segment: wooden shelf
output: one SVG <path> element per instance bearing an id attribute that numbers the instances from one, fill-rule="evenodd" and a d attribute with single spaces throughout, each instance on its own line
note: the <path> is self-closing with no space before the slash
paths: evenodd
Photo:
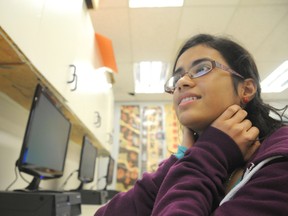
<path id="1" fill-rule="evenodd" d="M 39 83 L 46 87 L 55 97 L 55 99 L 59 105 L 59 108 L 70 121 L 72 125 L 72 128 L 70 138 L 76 143 L 81 144 L 83 135 L 88 135 L 88 136 L 98 149 L 100 155 L 104 156 L 108 156 L 109 152 L 104 148 L 93 134 L 87 128 L 71 110 L 66 104 L 64 99 L 61 95 L 42 75 L 31 63 L 27 57 L 21 51 L 18 47 L 5 32 L 0 26 L 0 91 L 9 96 L 13 100 L 19 104 L 26 109 L 30 110 L 35 89 L 38 83 Z"/>

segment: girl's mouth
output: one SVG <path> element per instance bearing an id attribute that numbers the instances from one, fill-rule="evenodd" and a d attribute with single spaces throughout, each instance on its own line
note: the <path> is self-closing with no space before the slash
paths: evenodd
<path id="1" fill-rule="evenodd" d="M 181 99 L 179 103 L 179 105 L 180 105 L 192 102 L 197 100 L 201 98 L 200 97 L 192 96 L 190 97 L 186 97 Z"/>

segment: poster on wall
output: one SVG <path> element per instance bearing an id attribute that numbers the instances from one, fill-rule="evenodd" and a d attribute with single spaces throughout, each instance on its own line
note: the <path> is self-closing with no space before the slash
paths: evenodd
<path id="1" fill-rule="evenodd" d="M 120 113 L 120 122 L 119 145 L 119 151 L 117 163 L 117 180 L 116 189 L 120 191 L 125 191 L 131 188 L 135 183 L 138 178 L 139 174 L 139 163 L 140 141 L 140 107 L 138 106 L 128 105 L 130 106 L 121 106 Z"/>
<path id="2" fill-rule="evenodd" d="M 144 106 L 143 108 L 141 121 L 142 128 L 141 133 L 142 137 L 141 148 L 141 173 L 148 172 L 152 172 L 156 170 L 160 162 L 164 159 L 165 149 L 163 125 L 163 113 L 162 106 Z"/>
<path id="3" fill-rule="evenodd" d="M 165 136 L 167 152 L 167 156 L 169 156 L 171 154 L 176 152 L 179 144 L 181 143 L 182 135 L 180 124 L 176 116 L 176 114 L 172 104 L 165 104 L 164 106 L 165 118 L 165 122 L 164 120 L 165 126 Z"/>
<path id="4" fill-rule="evenodd" d="M 141 177 L 144 172 L 152 172 L 156 170 L 160 162 L 171 155 L 173 153 L 177 151 L 177 147 L 180 142 L 181 133 L 179 131 L 180 128 L 172 104 L 162 104 L 160 105 L 122 105 L 119 110 L 120 114 L 119 139 L 119 152 L 117 162 L 117 180 L 116 189 L 120 191 L 126 191 L 133 187 L 136 181 Z"/>

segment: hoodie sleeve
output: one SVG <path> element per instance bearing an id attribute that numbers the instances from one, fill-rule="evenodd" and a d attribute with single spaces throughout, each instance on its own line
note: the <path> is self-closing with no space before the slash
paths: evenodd
<path id="1" fill-rule="evenodd" d="M 170 167 L 177 161 L 177 158 L 173 155 L 162 163 L 161 163 L 159 167 L 155 173 L 144 173 L 142 179 L 137 181 L 133 188 L 126 192 L 122 192 L 118 194 L 104 206 L 99 209 L 95 214 L 95 216 L 104 216 L 127 215 L 151 215 L 151 213 L 154 203 L 157 194 L 160 186 Z"/>
<path id="2" fill-rule="evenodd" d="M 243 157 L 236 143 L 227 135 L 221 131 L 210 126 L 199 138 L 193 147 L 187 150 L 184 157 L 176 162 L 169 170 L 162 184 L 158 193 L 152 213 L 153 216 L 168 216 L 172 215 L 191 216 L 196 215 L 194 216 L 210 215 L 219 204 L 224 195 L 225 185 L 225 181 L 229 173 L 244 162 Z"/>

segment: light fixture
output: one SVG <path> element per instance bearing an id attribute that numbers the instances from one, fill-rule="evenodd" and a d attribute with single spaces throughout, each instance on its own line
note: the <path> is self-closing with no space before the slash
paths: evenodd
<path id="1" fill-rule="evenodd" d="M 112 72 L 117 73 L 118 71 L 115 58 L 114 53 L 112 42 L 110 39 L 100 34 L 96 33 L 95 32 L 95 36 L 99 50 L 100 54 L 100 57 L 102 61 L 102 65 L 101 67 L 108 72 Z"/>
<path id="2" fill-rule="evenodd" d="M 167 77 L 168 69 L 168 64 L 163 62 L 157 61 L 141 61 L 143 62 L 135 63 L 134 66 L 134 77 L 135 89 L 135 93 L 164 93 L 164 85 Z"/>
<path id="3" fill-rule="evenodd" d="M 182 7 L 183 5 L 183 0 L 129 0 L 129 7 L 132 8 L 139 8 L 156 7 Z"/>
<path id="4" fill-rule="evenodd" d="M 263 93 L 267 93 L 280 92 L 284 91 L 288 86 L 288 60 L 286 60 L 277 68 L 266 78 L 261 82 L 261 89 Z"/>

